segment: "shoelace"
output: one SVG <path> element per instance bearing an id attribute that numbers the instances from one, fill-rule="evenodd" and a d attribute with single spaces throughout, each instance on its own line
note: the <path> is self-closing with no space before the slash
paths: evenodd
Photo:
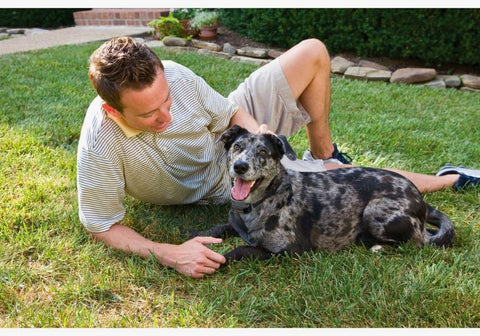
<path id="1" fill-rule="evenodd" d="M 352 162 L 352 158 L 345 152 L 339 152 L 336 143 L 334 143 L 334 150 L 332 158 L 336 159 L 344 164 L 349 164 Z"/>
<path id="2" fill-rule="evenodd" d="M 338 152 L 338 154 L 336 158 L 338 160 L 344 164 L 350 164 L 352 160 L 352 159 L 347 153 L 343 152 Z"/>

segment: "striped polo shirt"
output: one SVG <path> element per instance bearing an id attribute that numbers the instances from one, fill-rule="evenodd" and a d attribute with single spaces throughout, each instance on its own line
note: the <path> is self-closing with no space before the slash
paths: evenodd
<path id="1" fill-rule="evenodd" d="M 103 102 L 100 97 L 95 98 L 89 107 L 85 117 L 79 141 L 77 159 L 77 183 L 80 220 L 89 232 L 103 232 L 124 218 L 125 212 L 123 201 L 126 193 L 142 201 L 163 205 L 176 204 L 187 204 L 199 202 L 223 203 L 229 200 L 230 178 L 227 173 L 226 160 L 222 144 L 215 141 L 228 126 L 231 118 L 238 109 L 237 105 L 215 91 L 200 77 L 187 68 L 172 61 L 163 61 L 166 79 L 170 87 L 172 99 L 171 113 L 172 121 L 169 127 L 163 133 L 154 133 L 132 129 L 120 119 L 116 120 L 108 115 L 102 108 Z"/>

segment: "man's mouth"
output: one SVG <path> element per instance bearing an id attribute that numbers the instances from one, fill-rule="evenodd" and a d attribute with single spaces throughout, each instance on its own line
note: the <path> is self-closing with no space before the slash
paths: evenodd
<path id="1" fill-rule="evenodd" d="M 165 122 L 159 125 L 160 126 L 155 127 L 154 132 L 156 133 L 160 133 L 166 130 L 170 124 L 170 122 Z"/>
<path id="2" fill-rule="evenodd" d="M 240 201 L 244 200 L 248 197 L 254 186 L 256 182 L 257 181 L 246 181 L 244 180 L 239 177 L 235 177 L 233 186 L 231 190 L 232 198 L 235 200 Z"/>

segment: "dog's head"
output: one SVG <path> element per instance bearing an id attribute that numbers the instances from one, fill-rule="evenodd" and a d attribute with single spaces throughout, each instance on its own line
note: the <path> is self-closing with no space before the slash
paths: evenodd
<path id="1" fill-rule="evenodd" d="M 245 200 L 257 190 L 261 195 L 282 167 L 279 160 L 286 154 L 291 160 L 296 159 L 295 153 L 288 143 L 285 137 L 271 134 L 252 134 L 242 127 L 235 125 L 224 132 L 219 140 L 224 141 L 224 147 L 227 151 L 228 155 L 229 173 L 233 180 L 232 198 L 239 201 Z M 253 201 L 257 197 L 254 197 L 249 199 Z"/>

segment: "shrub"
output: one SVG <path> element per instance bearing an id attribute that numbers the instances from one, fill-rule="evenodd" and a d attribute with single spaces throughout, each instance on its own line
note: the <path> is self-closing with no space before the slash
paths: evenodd
<path id="1" fill-rule="evenodd" d="M 167 36 L 173 36 L 182 37 L 182 25 L 179 20 L 173 16 L 173 12 L 169 12 L 169 15 L 165 17 L 163 15 L 158 19 L 154 19 L 147 24 L 154 29 L 152 32 L 153 35 L 160 39 L 162 39 Z"/>
<path id="2" fill-rule="evenodd" d="M 73 12 L 84 10 L 86 9 L 63 8 L 65 9 L 57 8 L 30 8 L 26 9 L 22 8 L 10 8 L 6 9 L 0 9 L 0 18 L 1 26 L 29 28 L 31 27 L 50 28 L 55 28 L 65 26 L 73 26 L 74 24 Z"/>
<path id="3" fill-rule="evenodd" d="M 474 41 L 480 41 L 480 29 L 478 25 L 480 18 L 480 9 L 438 9 L 432 8 L 416 9 L 298 9 L 274 8 L 276 9 L 221 9 L 222 24 L 229 28 L 258 41 L 269 45 L 288 48 L 304 39 L 313 37 L 321 39 L 327 46 L 331 53 L 353 52 L 360 56 L 384 56 L 396 58 L 417 58 L 432 66 L 437 66 L 443 63 L 453 63 L 473 65 L 480 65 L 480 45 Z"/>

